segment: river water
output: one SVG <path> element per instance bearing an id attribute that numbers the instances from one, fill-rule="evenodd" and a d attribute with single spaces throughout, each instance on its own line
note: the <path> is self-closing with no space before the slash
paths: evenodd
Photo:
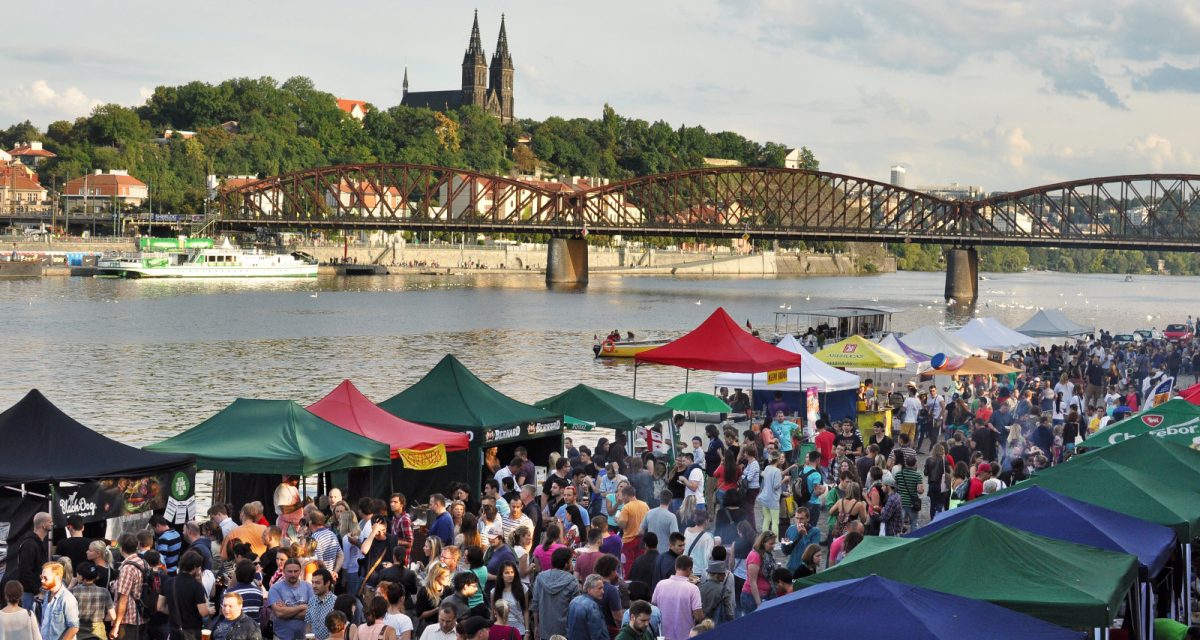
<path id="1" fill-rule="evenodd" d="M 539 275 L 400 276 L 306 280 L 135 281 L 58 278 L 0 281 L 0 316 L 3 320 L 3 374 L 0 378 L 0 407 L 9 406 L 34 387 L 82 423 L 130 444 L 145 445 L 196 425 L 240 396 L 314 402 L 346 377 L 379 402 L 414 383 L 446 353 L 453 353 L 496 389 L 529 403 L 582 382 L 624 394 L 632 391 L 632 365 L 593 359 L 591 349 L 594 333 L 632 329 L 639 337 L 674 336 L 695 326 L 720 305 L 738 321 L 769 329 L 781 305 L 801 309 L 860 303 L 898 307 L 893 328 L 902 331 L 948 320 L 941 273 L 904 273 L 862 277 L 770 279 L 700 279 L 594 276 L 586 292 L 548 291 Z M 976 311 L 1015 326 L 1033 314 L 1037 306 L 1061 308 L 1075 321 L 1121 331 L 1168 324 L 1200 312 L 1200 278 L 1139 276 L 1127 283 L 1122 275 L 987 274 Z M 639 367 L 638 398 L 661 401 L 683 390 L 684 372 L 667 368 Z M 692 388 L 704 388 L 711 374 L 692 373 Z"/>

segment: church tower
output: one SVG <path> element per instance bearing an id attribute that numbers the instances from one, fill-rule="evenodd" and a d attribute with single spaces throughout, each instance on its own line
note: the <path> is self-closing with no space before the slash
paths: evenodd
<path id="1" fill-rule="evenodd" d="M 469 46 L 465 53 L 462 65 L 462 105 L 472 104 L 484 109 L 487 89 L 488 70 L 486 58 L 481 42 L 478 21 L 478 14 L 476 9 Z"/>
<path id="2" fill-rule="evenodd" d="M 514 69 L 506 35 L 505 19 L 502 13 L 502 17 L 498 41 L 490 65 L 490 91 L 497 95 L 500 108 L 500 119 L 502 123 L 512 122 L 514 118 L 513 97 L 513 77 Z"/>

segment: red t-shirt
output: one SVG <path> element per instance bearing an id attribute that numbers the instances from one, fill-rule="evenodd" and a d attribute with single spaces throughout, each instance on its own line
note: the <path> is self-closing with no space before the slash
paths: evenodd
<path id="1" fill-rule="evenodd" d="M 977 478 L 973 477 L 969 479 L 969 487 L 967 496 L 967 500 L 973 500 L 979 497 L 983 494 L 983 483 Z"/>
<path id="2" fill-rule="evenodd" d="M 830 430 L 823 430 L 816 435 L 814 440 L 816 448 L 820 453 L 821 457 L 821 466 L 828 467 L 832 461 L 834 452 L 835 435 Z"/>

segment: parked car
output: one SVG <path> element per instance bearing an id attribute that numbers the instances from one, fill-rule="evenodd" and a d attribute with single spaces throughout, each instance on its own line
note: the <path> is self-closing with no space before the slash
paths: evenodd
<path id="1" fill-rule="evenodd" d="M 1188 328 L 1186 324 L 1177 323 L 1177 324 L 1168 324 L 1163 333 L 1166 340 L 1173 342 L 1179 342 L 1183 343 L 1190 342 L 1193 336 L 1193 332 Z"/>
<path id="2" fill-rule="evenodd" d="M 1140 343 L 1142 340 L 1142 336 L 1137 333 L 1130 334 L 1115 334 L 1113 337 L 1113 343 L 1120 345 L 1127 345 Z"/>
<path id="3" fill-rule="evenodd" d="M 1163 333 L 1155 328 L 1153 329 L 1139 329 L 1134 331 L 1135 334 L 1140 336 L 1144 341 L 1163 340 Z"/>

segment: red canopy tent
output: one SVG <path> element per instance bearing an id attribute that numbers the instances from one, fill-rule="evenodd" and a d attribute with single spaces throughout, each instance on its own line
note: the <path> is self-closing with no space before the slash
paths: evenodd
<path id="1" fill-rule="evenodd" d="M 718 307 L 710 317 L 689 333 L 665 345 L 636 354 L 635 361 L 662 364 L 693 369 L 740 373 L 759 373 L 767 371 L 782 370 L 800 366 L 801 356 L 774 346 L 752 335 L 734 321 L 723 308 Z"/>
<path id="2" fill-rule="evenodd" d="M 1179 396 L 1191 403 L 1200 405 L 1200 384 L 1196 384 L 1179 392 Z"/>
<path id="3" fill-rule="evenodd" d="M 366 481 L 370 488 L 359 485 L 360 496 L 364 490 L 377 497 L 385 496 L 393 489 L 403 490 L 410 501 L 421 500 L 431 493 L 442 490 L 466 464 L 470 440 L 467 433 L 448 431 L 404 420 L 375 405 L 348 380 L 344 380 L 326 396 L 307 408 L 312 413 L 344 429 L 389 445 L 393 461 L 388 474 L 377 473 L 370 469 L 359 470 L 367 477 L 349 475 L 343 480 L 353 486 Z"/>

